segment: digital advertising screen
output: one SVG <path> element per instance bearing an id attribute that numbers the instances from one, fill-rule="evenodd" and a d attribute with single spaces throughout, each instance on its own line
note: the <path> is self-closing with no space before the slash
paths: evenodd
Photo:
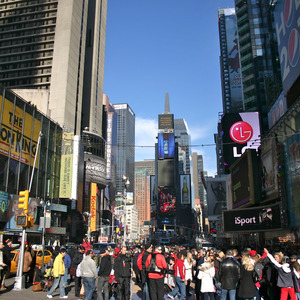
<path id="1" fill-rule="evenodd" d="M 191 188 L 190 179 L 190 175 L 186 174 L 182 175 L 180 175 L 180 186 L 181 200 L 181 204 L 183 205 L 187 205 L 191 203 Z"/>
<path id="2" fill-rule="evenodd" d="M 159 217 L 175 216 L 176 212 L 176 198 L 175 189 L 173 188 L 169 188 L 159 187 L 158 190 L 158 206 L 157 210 Z"/>
<path id="3" fill-rule="evenodd" d="M 255 232 L 276 229 L 281 229 L 281 210 L 279 204 L 274 205 L 244 209 L 240 209 L 230 210 L 223 211 L 223 216 L 224 232 Z"/>
<path id="4" fill-rule="evenodd" d="M 158 115 L 158 129 L 174 129 L 174 115 L 172 114 L 162 114 Z"/>
<path id="5" fill-rule="evenodd" d="M 159 159 L 170 158 L 174 158 L 175 154 L 175 137 L 174 133 L 159 133 L 158 136 L 158 155 Z"/>
<path id="6" fill-rule="evenodd" d="M 221 121 L 222 127 L 222 133 L 223 155 L 226 173 L 229 173 L 229 169 L 232 164 L 248 149 L 254 149 L 257 151 L 261 143 L 260 137 L 260 133 L 259 112 L 247 112 L 245 113 L 232 113 L 226 114 L 222 117 Z"/>
<path id="7" fill-rule="evenodd" d="M 158 175 L 157 173 L 158 179 L 158 186 L 161 187 L 159 186 L 171 187 L 175 185 L 175 164 L 174 159 L 165 159 L 161 160 L 158 160 Z"/>
<path id="8" fill-rule="evenodd" d="M 207 178 L 206 182 L 207 186 L 207 196 L 208 216 L 210 216 L 221 215 L 223 210 L 227 208 L 226 197 L 226 179 L 225 177 L 223 178 Z"/>

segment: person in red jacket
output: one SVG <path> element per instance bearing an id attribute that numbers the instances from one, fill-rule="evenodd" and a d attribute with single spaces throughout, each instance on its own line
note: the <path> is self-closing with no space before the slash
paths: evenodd
<path id="1" fill-rule="evenodd" d="M 86 254 L 88 250 L 92 249 L 91 248 L 91 245 L 88 239 L 89 238 L 83 238 L 83 242 L 81 246 L 83 246 L 85 248 L 85 252 L 84 253 Z"/>
<path id="2" fill-rule="evenodd" d="M 156 246 L 154 251 L 153 254 L 148 255 L 145 265 L 148 276 L 149 289 L 150 299 L 153 300 L 163 300 L 164 298 L 164 277 L 165 271 L 167 268 L 167 264 L 165 258 L 162 254 L 163 248 L 160 246 Z"/>
<path id="3" fill-rule="evenodd" d="M 169 298 L 174 299 L 177 295 L 179 293 L 181 294 L 177 296 L 180 297 L 177 299 L 181 300 L 185 299 L 186 295 L 185 278 L 185 268 L 184 261 L 185 257 L 183 252 L 179 252 L 177 255 L 178 258 L 176 262 L 175 263 L 174 269 L 175 271 L 175 278 L 176 284 L 173 290 L 168 295 Z"/>

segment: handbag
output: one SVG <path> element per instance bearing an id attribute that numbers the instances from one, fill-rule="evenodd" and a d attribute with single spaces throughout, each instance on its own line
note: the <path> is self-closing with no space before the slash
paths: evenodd
<path id="1" fill-rule="evenodd" d="M 76 268 L 75 267 L 71 267 L 70 270 L 69 274 L 72 276 L 76 276 Z"/>
<path id="2" fill-rule="evenodd" d="M 43 290 L 42 286 L 40 282 L 36 282 L 38 283 L 34 283 L 33 286 L 33 290 L 34 292 L 41 291 Z"/>

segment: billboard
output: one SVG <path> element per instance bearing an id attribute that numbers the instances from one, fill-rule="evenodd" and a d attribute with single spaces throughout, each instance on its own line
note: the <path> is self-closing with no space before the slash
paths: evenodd
<path id="1" fill-rule="evenodd" d="M 271 108 L 268 114 L 268 121 L 269 129 L 271 129 L 276 123 L 285 113 L 287 110 L 287 103 L 285 95 L 284 97 L 284 92 L 282 92 L 274 104 Z"/>
<path id="2" fill-rule="evenodd" d="M 280 61 L 283 89 L 286 95 L 289 90 L 300 74 L 300 17 L 299 19 L 300 12 L 300 8 L 299 1 L 293 0 L 278 0 L 276 5 L 274 14 L 275 24 L 277 36 L 277 41 Z"/>
<path id="3" fill-rule="evenodd" d="M 228 63 L 229 71 L 230 87 L 230 91 L 231 107 L 236 111 L 241 111 L 243 108 L 243 102 L 242 81 L 239 55 L 238 42 L 237 31 L 236 18 L 235 11 L 231 9 L 224 9 L 225 15 L 226 34 L 227 48 Z"/>
<path id="4" fill-rule="evenodd" d="M 91 183 L 91 187 L 90 204 L 90 214 L 91 212 L 90 221 L 90 226 L 89 231 L 95 231 L 96 229 L 96 219 L 97 201 L 97 194 L 98 190 L 97 185 L 96 183 Z"/>
<path id="5" fill-rule="evenodd" d="M 166 159 L 162 160 L 158 160 L 158 186 L 161 186 L 170 187 L 175 185 L 175 164 L 174 159 Z"/>
<path id="6" fill-rule="evenodd" d="M 133 205 L 134 203 L 134 201 L 133 192 L 127 192 L 126 195 L 127 195 L 126 198 L 126 204 Z"/>
<path id="7" fill-rule="evenodd" d="M 235 210 L 231 210 L 223 211 L 223 226 L 225 232 L 256 232 L 260 231 L 281 229 L 281 211 L 279 203 L 274 205 L 243 209 Z"/>
<path id="8" fill-rule="evenodd" d="M 207 199 L 208 213 L 208 217 L 213 216 L 221 215 L 223 210 L 227 208 L 226 191 L 226 179 L 225 177 L 222 177 L 218 178 L 208 178 L 206 179 L 207 189 Z"/>
<path id="9" fill-rule="evenodd" d="M 174 158 L 175 154 L 175 137 L 174 133 L 159 133 L 158 136 L 158 155 L 159 159 L 170 158 Z"/>
<path id="10" fill-rule="evenodd" d="M 295 134 L 289 138 L 284 142 L 285 166 L 286 187 L 287 191 L 288 203 L 288 209 L 290 224 L 291 227 L 299 227 L 300 225 L 300 173 L 300 134 Z"/>
<path id="11" fill-rule="evenodd" d="M 238 161 L 234 163 L 230 170 L 231 176 L 232 190 L 233 208 L 237 208 L 246 204 L 250 204 L 254 205 L 256 203 L 257 191 L 261 190 L 257 187 L 258 181 L 258 168 L 257 155 L 255 150 L 248 150 Z"/>
<path id="12" fill-rule="evenodd" d="M 31 166 L 33 166 L 39 135 L 41 129 L 41 121 L 33 117 L 33 116 L 16 105 L 14 110 L 14 101 L 4 98 L 0 94 L 0 112 L 2 116 L 0 134 L 0 153 L 15 160 Z M 38 159 L 35 167 L 38 168 Z M 17 104 L 20 101 L 16 101 Z M 3 106 L 3 112 L 1 110 Z"/>
<path id="13" fill-rule="evenodd" d="M 174 115 L 172 114 L 162 114 L 158 115 L 158 129 L 174 129 Z"/>
<path id="14" fill-rule="evenodd" d="M 156 204 L 157 202 L 157 198 L 158 192 L 156 182 L 156 177 L 153 175 L 151 175 L 150 178 L 150 204 L 153 205 L 151 204 Z"/>
<path id="15" fill-rule="evenodd" d="M 226 173 L 228 173 L 230 166 L 248 149 L 253 149 L 257 150 L 260 145 L 260 135 L 259 112 L 247 112 L 245 113 L 231 113 L 223 115 L 221 122 L 222 126 L 222 132 L 223 154 L 224 162 Z"/>
<path id="16" fill-rule="evenodd" d="M 176 196 L 175 189 L 173 188 L 169 188 L 159 187 L 158 190 L 158 205 L 157 210 L 159 217 L 175 216 L 176 212 Z"/>
<path id="17" fill-rule="evenodd" d="M 181 203 L 182 205 L 186 205 L 191 203 L 191 186 L 190 175 L 188 174 L 183 174 L 185 175 L 180 175 L 180 187 Z"/>

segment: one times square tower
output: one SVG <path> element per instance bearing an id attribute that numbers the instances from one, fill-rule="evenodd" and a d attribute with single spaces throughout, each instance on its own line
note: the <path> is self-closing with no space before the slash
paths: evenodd
<path id="1" fill-rule="evenodd" d="M 160 238 L 165 237 L 175 241 L 179 241 L 183 243 L 189 241 L 193 234 L 193 218 L 191 210 L 191 180 L 189 174 L 180 174 L 178 158 L 178 142 L 177 144 L 174 128 L 174 115 L 170 113 L 169 104 L 169 97 L 166 93 L 165 104 L 165 109 L 164 113 L 158 116 L 158 140 L 155 146 L 155 175 L 151 180 L 151 222 L 153 225 L 153 236 L 158 242 Z"/>

